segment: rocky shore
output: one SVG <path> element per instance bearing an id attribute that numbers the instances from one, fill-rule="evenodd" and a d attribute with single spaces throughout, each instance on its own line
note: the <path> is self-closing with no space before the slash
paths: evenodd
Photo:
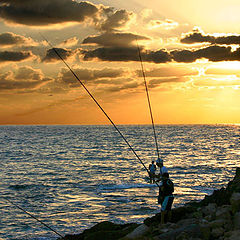
<path id="1" fill-rule="evenodd" d="M 162 225 L 160 223 L 160 213 L 150 218 L 145 219 L 142 224 L 133 223 L 127 224 L 115 224 L 107 221 L 99 223 L 89 229 L 83 231 L 82 233 L 74 235 L 67 235 L 60 240 L 119 240 L 169 240 L 197 240 L 201 239 L 208 240 L 240 240 L 240 168 L 237 168 L 235 177 L 226 187 L 214 191 L 212 195 L 206 196 L 202 201 L 196 202 L 189 202 L 182 207 L 174 208 L 172 211 L 172 221 Z"/>

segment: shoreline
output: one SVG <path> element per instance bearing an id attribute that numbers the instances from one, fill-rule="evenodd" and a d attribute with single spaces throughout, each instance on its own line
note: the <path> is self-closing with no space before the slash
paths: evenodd
<path id="1" fill-rule="evenodd" d="M 235 176 L 226 186 L 214 191 L 211 195 L 206 195 L 203 200 L 197 201 L 192 201 L 187 203 L 183 206 L 172 209 L 172 221 L 162 225 L 160 223 L 161 214 L 157 213 L 156 215 L 145 219 L 142 224 L 135 223 L 121 224 L 117 224 L 107 221 L 101 222 L 88 229 L 78 234 L 69 234 L 58 240 L 108 240 L 128 240 L 132 239 L 139 240 L 170 240 L 174 239 L 181 240 L 197 240 L 201 239 L 208 240 L 235 240 L 240 239 L 240 168 L 237 166 Z"/>

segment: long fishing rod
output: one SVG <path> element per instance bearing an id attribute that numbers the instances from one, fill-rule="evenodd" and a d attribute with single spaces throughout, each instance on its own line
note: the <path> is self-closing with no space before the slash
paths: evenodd
<path id="1" fill-rule="evenodd" d="M 59 233 L 55 230 L 50 227 L 42 221 L 37 218 L 32 214 L 28 212 L 21 207 L 16 204 L 7 198 L 5 197 L 1 197 L 4 199 L 8 202 L 11 203 L 11 204 L 25 213 L 40 223 L 53 232 L 62 238 L 64 238 L 64 236 L 63 235 Z"/>
<path id="2" fill-rule="evenodd" d="M 62 61 L 67 67 L 73 75 L 86 91 L 88 94 L 100 109 L 104 114 L 112 125 L 113 125 L 116 130 L 120 135 L 126 143 L 130 149 L 134 154 L 143 166 L 148 173 L 149 174 L 150 174 L 149 170 L 147 168 L 136 152 L 132 147 L 125 137 L 124 136 L 119 129 L 112 120 L 109 116 L 101 106 L 95 98 L 87 88 L 83 82 L 82 82 L 71 68 L 67 63 L 62 57 L 54 46 L 40 33 L 40 34 L 42 37 L 49 45 L 54 51 L 56 54 Z M 158 183 L 157 184 L 156 182 L 157 186 L 159 186 Z"/>
<path id="3" fill-rule="evenodd" d="M 153 131 L 155 141 L 157 156 L 159 160 L 160 158 L 160 157 L 158 145 L 156 132 L 155 127 L 152 111 L 152 109 L 150 99 L 148 88 L 146 80 L 145 72 L 143 67 L 143 63 L 141 55 L 139 46 L 138 41 L 136 36 L 137 49 L 138 49 L 139 58 L 141 65 L 142 74 L 144 81 L 145 88 L 147 96 L 148 103 L 151 119 Z"/>

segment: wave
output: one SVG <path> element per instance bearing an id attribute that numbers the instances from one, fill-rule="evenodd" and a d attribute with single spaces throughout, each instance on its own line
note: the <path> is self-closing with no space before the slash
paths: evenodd
<path id="1" fill-rule="evenodd" d="M 127 184 L 111 185 L 103 185 L 99 186 L 99 189 L 102 190 L 110 190 L 125 189 L 140 188 L 152 188 L 158 186 L 155 184 L 143 184 L 140 183 L 136 184 Z"/>
<path id="2" fill-rule="evenodd" d="M 10 185 L 9 188 L 15 190 L 24 190 L 32 188 L 38 187 L 41 185 L 31 184 L 16 184 L 14 185 Z M 43 186 L 42 184 L 41 186 Z"/>

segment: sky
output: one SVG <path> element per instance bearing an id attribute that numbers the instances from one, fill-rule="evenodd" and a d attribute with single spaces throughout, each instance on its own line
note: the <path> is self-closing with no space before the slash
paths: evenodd
<path id="1" fill-rule="evenodd" d="M 55 52 L 54 47 L 116 124 L 151 124 L 138 47 L 142 58 L 155 124 L 240 124 L 240 24 L 240 2 L 236 0 L 201 1 L 191 0 L 110 0 L 79 1 L 75 0 L 0 0 L 0 124 L 109 124 L 108 120 Z"/>

